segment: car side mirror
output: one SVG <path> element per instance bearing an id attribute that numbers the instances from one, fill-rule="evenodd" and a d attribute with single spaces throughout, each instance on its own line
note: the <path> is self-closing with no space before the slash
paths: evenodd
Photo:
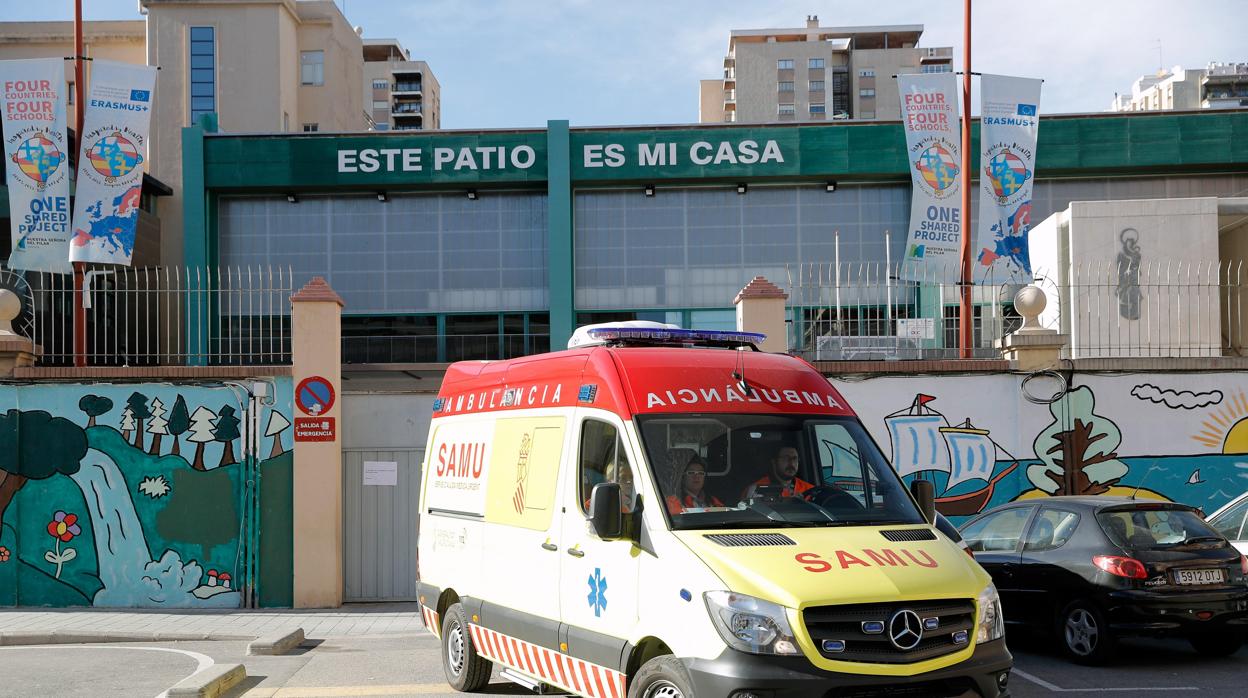
<path id="1" fill-rule="evenodd" d="M 911 493 L 918 504 L 921 511 L 928 523 L 933 523 L 935 520 L 935 495 L 934 484 L 930 481 L 917 479 L 910 482 L 910 489 Z"/>
<path id="2" fill-rule="evenodd" d="M 622 537 L 623 526 L 622 497 L 620 485 L 616 483 L 599 483 L 594 486 L 591 493 L 589 510 L 591 523 L 596 535 L 603 540 L 613 540 Z"/>

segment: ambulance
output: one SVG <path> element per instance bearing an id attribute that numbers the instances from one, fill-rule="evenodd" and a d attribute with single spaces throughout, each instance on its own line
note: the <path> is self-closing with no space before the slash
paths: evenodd
<path id="1" fill-rule="evenodd" d="M 757 350 L 761 334 L 687 330 L 659 324 L 633 323 L 581 327 L 563 351 L 498 362 L 460 362 L 449 367 L 434 405 L 419 504 L 418 591 L 425 625 L 441 641 L 445 678 L 458 691 L 476 691 L 488 683 L 496 666 L 503 677 L 539 692 L 556 690 L 590 698 L 805 698 L 836 695 L 1005 696 L 1013 658 L 1006 649 L 999 597 L 986 572 L 930 524 L 934 515 L 930 482 L 906 489 L 843 397 L 807 361 Z"/>

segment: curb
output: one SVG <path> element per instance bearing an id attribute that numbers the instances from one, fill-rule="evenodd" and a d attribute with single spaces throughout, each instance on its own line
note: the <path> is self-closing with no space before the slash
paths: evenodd
<path id="1" fill-rule="evenodd" d="M 277 655 L 282 654 L 301 645 L 305 638 L 304 630 L 300 627 L 285 633 L 273 633 L 264 635 L 249 643 L 247 650 L 247 655 Z"/>
<path id="2" fill-rule="evenodd" d="M 187 678 L 175 685 L 166 692 L 166 696 L 193 696 L 207 698 L 214 698 L 221 695 L 244 680 L 247 676 L 244 664 L 217 664 L 204 671 Z"/>
<path id="3" fill-rule="evenodd" d="M 255 639 L 255 635 L 227 635 L 212 633 L 118 632 L 62 631 L 41 632 L 37 631 L 29 632 L 18 631 L 14 632 L 0 632 L 0 646 L 106 643 L 125 642 L 215 641 L 234 641 Z"/>

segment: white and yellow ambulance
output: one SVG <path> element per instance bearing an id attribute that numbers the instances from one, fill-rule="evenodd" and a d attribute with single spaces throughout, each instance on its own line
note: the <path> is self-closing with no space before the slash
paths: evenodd
<path id="1" fill-rule="evenodd" d="M 592 326 L 578 331 L 565 351 L 499 362 L 462 362 L 450 366 L 435 404 L 423 474 L 418 545 L 419 594 L 426 625 L 442 640 L 445 675 L 454 688 L 470 692 L 486 684 L 496 663 L 506 678 L 531 688 L 553 687 L 589 698 L 772 698 L 891 693 L 928 696 L 1004 696 L 1011 666 L 997 594 L 984 570 L 930 526 L 931 487 L 907 491 L 843 398 L 811 365 L 795 357 L 753 351 L 761 335 L 631 325 Z"/>

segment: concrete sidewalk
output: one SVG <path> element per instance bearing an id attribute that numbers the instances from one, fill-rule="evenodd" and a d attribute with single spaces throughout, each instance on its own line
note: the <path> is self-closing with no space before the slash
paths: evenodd
<path id="1" fill-rule="evenodd" d="M 315 639 L 348 636 L 383 636 L 426 633 L 417 603 L 398 604 L 356 604 L 337 609 L 311 610 L 268 609 L 246 610 L 182 610 L 172 611 L 129 609 L 45 609 L 25 608 L 0 610 L 0 645 L 124 641 L 223 640 L 250 640 L 262 636 L 302 628 L 308 638 Z"/>

